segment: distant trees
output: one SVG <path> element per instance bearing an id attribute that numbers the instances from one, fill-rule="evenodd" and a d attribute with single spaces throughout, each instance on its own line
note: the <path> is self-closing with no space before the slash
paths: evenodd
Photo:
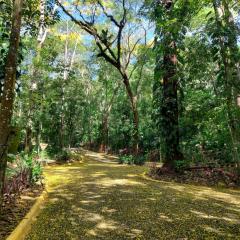
<path id="1" fill-rule="evenodd" d="M 135 154 L 137 155 L 139 150 L 139 115 L 137 103 L 137 94 L 131 85 L 130 81 L 132 73 L 129 70 L 129 65 L 132 61 L 132 57 L 138 44 L 140 44 L 144 37 L 145 31 L 141 37 L 142 29 L 138 28 L 129 22 L 128 21 L 128 14 L 130 16 L 130 9 L 134 9 L 128 1 L 123 0 L 122 2 L 114 3 L 110 6 L 102 1 L 93 2 L 89 9 L 90 14 L 85 14 L 83 9 L 88 7 L 84 5 L 84 1 L 73 4 L 69 9 L 73 8 L 74 14 L 58 0 L 58 3 L 66 15 L 70 17 L 72 21 L 93 37 L 99 52 L 97 57 L 102 57 L 107 62 L 117 69 L 121 76 L 129 99 L 133 117 L 133 122 L 134 128 L 133 133 L 133 146 Z M 102 25 L 101 30 L 97 28 L 99 15 L 105 22 L 100 24 Z M 139 36 L 135 39 L 133 38 L 136 34 L 137 30 Z M 103 27 L 104 25 L 106 22 L 108 27 Z"/>
<path id="2" fill-rule="evenodd" d="M 50 1 L 46 0 L 39 0 L 35 2 L 35 3 L 39 9 L 39 12 L 37 12 L 38 19 L 36 19 L 36 36 L 37 44 L 35 47 L 36 54 L 33 59 L 32 68 L 31 75 L 32 73 L 29 92 L 29 105 L 27 110 L 27 119 L 28 119 L 25 131 L 25 152 L 32 152 L 33 139 L 35 136 L 36 148 L 37 152 L 40 153 L 40 146 L 42 130 L 42 123 L 41 119 L 42 105 L 41 103 L 44 96 L 43 90 L 44 82 L 42 78 L 41 67 L 40 68 L 41 60 L 41 52 L 43 48 L 45 42 L 49 34 L 50 26 L 54 24 L 58 18 L 58 11 L 57 13 L 58 6 Z M 36 111 L 35 105 L 38 103 L 39 107 Z"/>

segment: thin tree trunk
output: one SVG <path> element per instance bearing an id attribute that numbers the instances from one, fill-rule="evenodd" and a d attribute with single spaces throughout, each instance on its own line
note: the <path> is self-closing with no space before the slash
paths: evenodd
<path id="1" fill-rule="evenodd" d="M 33 149 L 28 146 L 32 145 L 33 131 L 33 126 L 32 121 L 33 123 L 32 114 L 35 104 L 34 100 L 34 96 L 33 96 L 35 91 L 39 92 L 43 90 L 41 89 L 40 91 L 39 86 L 39 79 L 40 75 L 38 67 L 38 66 L 33 65 L 32 79 L 30 93 L 30 105 L 27 118 L 28 122 L 26 132 L 26 137 L 24 137 L 28 140 L 24 143 L 28 144 L 25 147 L 25 152 L 31 152 L 32 150 Z M 37 54 L 36 59 L 36 65 L 38 65 L 40 61 L 40 56 L 42 47 L 47 35 L 47 30 L 45 26 L 45 9 L 46 1 L 44 0 L 40 0 L 40 9 L 39 30 L 37 40 L 38 42 L 36 50 Z M 36 124 L 37 126 L 35 138 L 36 142 L 36 147 L 38 154 L 40 153 L 41 133 L 41 126 L 42 124 L 40 119 L 39 118 Z M 42 105 L 40 102 L 40 109 L 42 109 Z M 42 98 L 43 93 L 40 93 Z M 29 136 L 28 133 L 32 133 Z"/>
<path id="2" fill-rule="evenodd" d="M 65 42 L 64 59 L 64 63 L 63 80 L 61 88 L 62 92 L 61 93 L 61 113 L 60 120 L 61 118 L 60 129 L 60 146 L 62 150 L 65 146 L 65 103 L 65 85 L 67 84 L 69 76 L 69 74 L 72 69 L 74 62 L 77 48 L 78 42 L 78 40 L 76 40 L 75 44 L 74 49 L 70 57 L 69 56 L 69 41 L 67 37 Z M 71 28 L 69 31 L 69 25 L 67 21 L 67 34 L 69 34 L 71 30 Z"/>
<path id="3" fill-rule="evenodd" d="M 15 94 L 15 87 L 17 66 L 18 48 L 19 50 L 20 32 L 21 26 L 22 8 L 23 0 L 15 0 L 13 4 L 12 22 L 12 26 L 10 40 L 10 44 L 6 61 L 5 69 L 5 73 L 4 86 L 3 93 L 1 101 L 0 116 L 0 206 L 2 205 L 3 195 L 3 189 L 5 177 L 5 173 L 7 164 L 6 154 L 7 152 L 8 140 L 10 131 L 12 115 L 13 115 L 13 110 Z"/>
<path id="4" fill-rule="evenodd" d="M 114 101 L 114 100 L 121 85 L 120 86 L 120 81 L 119 83 L 115 89 L 114 88 L 112 96 L 110 100 L 111 101 L 108 101 L 107 86 L 106 87 L 106 99 L 105 99 L 107 107 L 106 105 L 104 108 L 102 119 L 101 130 L 101 135 L 100 139 L 101 139 L 100 147 L 99 151 L 101 152 L 105 152 L 108 151 L 108 145 L 109 127 L 109 118 Z"/>
<path id="5" fill-rule="evenodd" d="M 28 126 L 25 131 L 26 131 L 25 138 L 24 143 L 25 141 L 24 151 L 27 153 L 31 152 L 33 147 L 32 144 L 32 127 L 30 127 Z"/>
<path id="6" fill-rule="evenodd" d="M 37 154 L 39 155 L 42 149 L 41 148 L 41 140 L 42 126 L 42 122 L 40 120 L 37 122 L 37 126 L 36 141 L 36 146 Z"/>
<path id="7" fill-rule="evenodd" d="M 46 0 L 40 0 L 40 9 L 39 30 L 37 40 L 38 42 L 36 50 L 37 52 L 36 61 L 36 65 L 40 64 L 40 54 L 49 31 L 45 21 Z M 33 95 L 35 90 L 41 93 L 41 99 L 43 99 L 44 94 L 42 89 L 41 88 L 45 84 L 40 84 L 39 81 L 40 73 L 37 66 L 33 66 L 32 81 L 32 85 L 36 85 L 36 89 L 34 89 L 34 88 L 30 90 L 30 104 L 29 115 L 26 117 L 30 120 L 27 128 L 31 128 L 31 133 L 33 128 L 33 127 L 31 123 L 29 123 L 34 121 L 31 119 L 33 110 L 35 104 Z M 36 140 L 36 148 L 39 155 L 41 148 L 40 146 L 41 140 L 42 124 L 41 119 L 38 119 L 37 124 L 37 129 L 35 138 Z M 56 3 L 51 12 L 52 17 L 56 12 L 58 7 Z M 33 135 L 29 135 L 31 136 L 26 136 L 27 139 L 29 139 L 29 143 L 32 142 Z M 42 110 L 42 103 L 40 103 L 40 113 Z M 29 149 L 30 151 L 33 149 Z M 38 86 L 41 85 L 41 87 Z M 26 132 L 28 131 L 27 129 Z"/>
<path id="8" fill-rule="evenodd" d="M 106 152 L 108 147 L 108 122 L 109 114 L 107 113 L 106 112 L 103 116 L 101 127 L 101 140 L 100 147 L 99 151 L 102 152 Z"/>
<path id="9" fill-rule="evenodd" d="M 40 56 L 42 48 L 47 36 L 48 29 L 46 28 L 45 19 L 45 14 L 46 0 L 40 0 L 40 23 L 38 36 L 37 41 L 38 39 L 37 52 L 37 64 L 39 64 L 40 60 Z M 40 154 L 41 148 L 40 143 L 41 145 L 41 140 L 42 124 L 41 119 L 38 119 L 37 124 L 36 135 L 35 140 L 36 138 L 36 145 L 37 153 Z M 42 85 L 44 84 L 42 82 L 42 84 L 38 82 L 40 75 L 39 71 L 38 71 L 37 67 L 35 67 L 33 77 L 37 79 L 36 85 L 37 87 L 37 91 L 40 92 L 41 98 L 42 100 L 43 98 L 43 89 L 39 86 Z M 40 102 L 40 113 L 42 110 L 42 102 Z M 55 7 L 53 11 L 53 15 L 55 11 Z"/>
<path id="10" fill-rule="evenodd" d="M 127 74 L 123 74 L 123 81 L 126 88 L 127 93 L 130 101 L 132 113 L 133 113 L 133 123 L 134 127 L 133 131 L 133 150 L 135 155 L 138 155 L 139 153 L 139 116 L 137 106 L 137 98 L 133 93 L 130 84 Z"/>

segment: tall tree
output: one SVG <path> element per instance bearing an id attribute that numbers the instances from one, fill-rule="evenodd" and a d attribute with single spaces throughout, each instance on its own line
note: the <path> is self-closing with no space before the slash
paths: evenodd
<path id="1" fill-rule="evenodd" d="M 30 85 L 29 98 L 29 107 L 27 111 L 28 115 L 28 120 L 26 128 L 25 143 L 25 151 L 27 152 L 31 151 L 32 147 L 32 143 L 34 123 L 35 121 L 36 129 L 36 147 L 38 154 L 40 151 L 41 134 L 42 128 L 41 116 L 36 117 L 34 113 L 36 112 L 35 107 L 36 103 L 36 99 L 40 99 L 38 111 L 41 113 L 42 106 L 41 102 L 44 96 L 43 89 L 44 84 L 41 78 L 42 78 L 41 70 L 39 66 L 41 59 L 41 52 L 43 48 L 49 32 L 50 25 L 53 24 L 58 13 L 57 14 L 58 5 L 54 4 L 50 12 L 46 11 L 50 1 L 44 0 L 39 0 L 39 21 L 37 37 L 36 56 L 33 62 L 32 76 Z"/>
<path id="2" fill-rule="evenodd" d="M 22 10 L 23 0 L 13 0 L 12 21 L 12 25 L 9 48 L 5 66 L 5 77 L 4 81 L 3 94 L 1 99 L 0 114 L 0 206 L 2 202 L 4 180 L 5 178 L 5 174 L 7 162 L 6 154 L 8 146 L 8 141 L 10 136 L 11 122 L 12 117 L 13 113 L 13 108 L 15 92 L 15 88 L 17 67 L 17 61 L 18 53 L 20 38 L 20 34 L 22 14 Z"/>
<path id="3" fill-rule="evenodd" d="M 158 85 L 155 90 L 158 90 L 158 96 L 154 96 L 162 99 L 159 101 L 160 107 L 160 114 L 161 142 L 164 154 L 164 166 L 170 169 L 174 168 L 174 162 L 177 160 L 181 160 L 183 156 L 180 150 L 179 137 L 179 122 L 178 89 L 177 60 L 177 56 L 176 35 L 177 35 L 174 31 L 178 33 L 178 29 L 175 30 L 176 26 L 171 22 L 174 18 L 174 0 L 168 0 L 166 1 L 162 1 L 156 6 L 155 15 L 157 20 L 156 37 L 156 45 L 159 46 L 160 44 L 162 51 L 162 57 L 157 56 L 157 62 L 155 72 L 155 81 Z M 165 20 L 170 22 L 170 24 L 163 27 L 160 25 L 162 21 L 158 21 L 163 13 L 165 17 Z M 159 88 L 161 89 L 159 92 Z"/>
<path id="4" fill-rule="evenodd" d="M 181 75 L 179 71 L 179 52 L 183 47 L 183 40 L 187 31 L 186 27 L 189 23 L 190 15 L 197 9 L 197 5 L 195 2 L 188 0 L 179 1 L 169 0 L 163 0 L 161 1 L 156 1 L 155 4 L 154 18 L 156 22 L 156 35 L 155 40 L 156 62 L 154 86 L 154 95 L 155 107 L 159 108 L 157 121 L 160 129 L 160 141 L 162 157 L 164 162 L 164 167 L 173 170 L 176 161 L 183 159 L 183 155 L 180 149 L 179 118 L 179 99 L 178 95 Z"/>
<path id="5" fill-rule="evenodd" d="M 226 112 L 227 112 L 229 128 L 232 139 L 233 149 L 233 156 L 236 162 L 239 164 L 239 140 L 240 136 L 239 119 L 239 108 L 237 105 L 237 101 L 240 89 L 239 87 L 240 77 L 240 55 L 239 48 L 237 40 L 238 36 L 238 30 L 237 26 L 234 21 L 233 13 L 231 9 L 231 5 L 232 1 L 220 0 L 221 1 L 212 0 L 215 16 L 216 27 L 213 36 L 213 49 L 214 55 L 218 57 L 217 61 L 219 68 L 218 74 L 221 79 L 223 79 L 224 91 L 223 91 L 226 102 Z"/>

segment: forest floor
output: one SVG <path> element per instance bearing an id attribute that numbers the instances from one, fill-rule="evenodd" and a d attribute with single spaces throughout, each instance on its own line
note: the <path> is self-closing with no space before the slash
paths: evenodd
<path id="1" fill-rule="evenodd" d="M 166 240 L 221 239 L 240 239 L 240 191 L 225 189 L 212 188 L 175 183 L 151 181 L 142 176 L 147 167 L 119 165 L 113 161 L 103 161 L 102 156 L 88 151 L 83 161 L 59 166 L 46 167 L 45 174 L 49 189 L 49 198 L 26 240 L 61 240 L 75 240 L 101 239 L 108 240 L 140 239 L 153 240 L 162 239 Z"/>

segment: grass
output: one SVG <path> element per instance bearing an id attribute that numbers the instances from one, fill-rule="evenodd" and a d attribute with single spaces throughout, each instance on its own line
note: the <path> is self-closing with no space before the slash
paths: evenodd
<path id="1" fill-rule="evenodd" d="M 56 240 L 62 239 L 66 240 L 111 239 L 144 239 L 149 240 L 162 239 L 166 240 L 185 239 L 240 239 L 240 191 L 212 188 L 174 183 L 149 181 L 141 177 L 142 172 L 146 171 L 146 167 L 126 166 L 94 161 L 93 154 L 82 162 L 69 165 L 46 168 L 45 173 L 50 190 L 49 200 L 33 227 L 31 232 L 26 240 L 43 240 L 47 239 Z M 98 158 L 95 153 L 94 158 Z"/>

